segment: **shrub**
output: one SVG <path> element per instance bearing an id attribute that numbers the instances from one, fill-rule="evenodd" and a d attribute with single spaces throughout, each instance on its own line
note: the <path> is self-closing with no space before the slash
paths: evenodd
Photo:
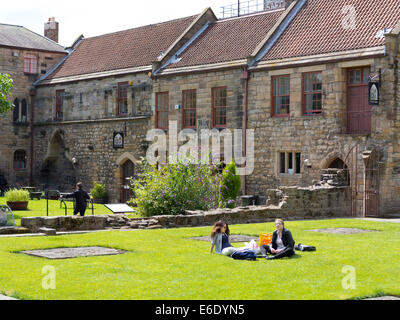
<path id="1" fill-rule="evenodd" d="M 7 201 L 12 202 L 25 202 L 30 200 L 30 196 L 29 191 L 20 189 L 12 189 L 8 191 L 7 191 L 5 195 Z"/>
<path id="2" fill-rule="evenodd" d="M 235 163 L 232 162 L 226 166 L 222 173 L 222 178 L 220 183 L 219 202 L 219 207 L 224 208 L 234 208 L 236 200 L 238 196 L 241 186 L 241 179 L 239 175 L 237 175 L 237 168 Z"/>
<path id="3" fill-rule="evenodd" d="M 93 198 L 97 200 L 102 199 L 107 199 L 108 196 L 107 191 L 104 185 L 100 184 L 101 183 L 94 182 L 94 186 L 90 191 Z"/>
<path id="4" fill-rule="evenodd" d="M 133 201 L 137 206 L 137 212 L 143 216 L 166 215 L 177 215 L 184 214 L 186 210 L 202 210 L 207 211 L 218 206 L 218 176 L 213 174 L 213 169 L 210 165 L 189 163 L 185 164 L 181 162 L 166 165 L 159 169 L 144 162 L 143 162 L 139 170 L 140 172 L 138 180 L 132 180 L 134 197 Z"/>

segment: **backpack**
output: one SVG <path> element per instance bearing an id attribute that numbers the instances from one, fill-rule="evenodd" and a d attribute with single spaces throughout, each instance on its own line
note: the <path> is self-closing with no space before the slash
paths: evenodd
<path id="1" fill-rule="evenodd" d="M 302 251 L 316 251 L 316 247 L 312 246 L 310 246 L 299 243 L 299 244 L 295 246 L 295 250 Z"/>
<path id="2" fill-rule="evenodd" d="M 250 260 L 255 261 L 257 258 L 256 254 L 251 250 L 246 250 L 242 251 L 236 251 L 236 252 L 232 254 L 231 258 L 235 259 L 236 260 Z"/>

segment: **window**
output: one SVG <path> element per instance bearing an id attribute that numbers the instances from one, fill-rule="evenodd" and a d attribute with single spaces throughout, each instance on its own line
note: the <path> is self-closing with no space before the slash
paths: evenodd
<path id="1" fill-rule="evenodd" d="M 183 106 L 182 110 L 183 118 L 183 128 L 196 128 L 196 102 L 197 104 L 196 97 L 196 90 L 187 90 L 182 92 L 182 102 Z"/>
<path id="2" fill-rule="evenodd" d="M 222 87 L 220 88 L 213 88 L 212 91 L 212 110 L 213 128 L 226 128 L 227 126 L 227 89 L 226 87 Z"/>
<path id="3" fill-rule="evenodd" d="M 26 123 L 27 121 L 27 103 L 25 99 L 23 99 L 21 103 L 21 123 Z"/>
<path id="4" fill-rule="evenodd" d="M 307 73 L 303 74 L 303 114 L 305 115 L 322 114 L 322 72 L 314 72 L 312 73 Z"/>
<path id="5" fill-rule="evenodd" d="M 26 54 L 24 57 L 24 72 L 28 74 L 37 74 L 37 57 L 34 55 L 30 54 Z"/>
<path id="6" fill-rule="evenodd" d="M 169 93 L 167 92 L 163 92 L 161 93 L 157 93 L 156 96 L 156 128 L 166 130 L 168 130 L 168 125 L 169 125 L 168 121 L 169 111 Z"/>
<path id="7" fill-rule="evenodd" d="M 20 105 L 19 100 L 17 97 L 14 101 L 13 116 L 13 122 L 15 123 L 19 122 L 19 115 Z"/>
<path id="8" fill-rule="evenodd" d="M 26 169 L 26 152 L 23 150 L 16 150 L 14 154 L 14 169 L 17 170 Z"/>
<path id="9" fill-rule="evenodd" d="M 280 117 L 281 116 L 290 116 L 290 75 L 284 75 L 282 76 L 276 76 L 272 77 L 272 116 Z"/>
<path id="10" fill-rule="evenodd" d="M 128 104 L 127 97 L 128 89 L 129 85 L 128 82 L 118 83 L 118 115 L 127 115 L 128 113 Z"/>
<path id="11" fill-rule="evenodd" d="M 63 115 L 64 103 L 65 90 L 57 90 L 56 93 L 56 120 L 61 120 L 63 119 Z"/>
<path id="12" fill-rule="evenodd" d="M 284 174 L 301 174 L 301 153 L 291 152 L 280 152 L 278 161 L 279 165 L 279 173 Z"/>

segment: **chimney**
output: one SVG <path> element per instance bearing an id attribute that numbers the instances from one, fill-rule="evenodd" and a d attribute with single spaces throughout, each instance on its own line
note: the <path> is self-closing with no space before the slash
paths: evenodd
<path id="1" fill-rule="evenodd" d="M 44 24 L 44 36 L 58 43 L 59 31 L 59 23 L 55 21 L 55 19 L 54 17 L 50 17 L 48 22 Z"/>

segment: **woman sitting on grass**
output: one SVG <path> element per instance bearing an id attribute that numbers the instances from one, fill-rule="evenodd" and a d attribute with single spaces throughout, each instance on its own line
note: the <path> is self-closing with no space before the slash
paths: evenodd
<path id="1" fill-rule="evenodd" d="M 273 234 L 272 241 L 270 246 L 264 245 L 260 248 L 262 255 L 267 259 L 278 259 L 286 257 L 292 257 L 295 253 L 295 242 L 290 231 L 284 228 L 284 221 L 281 219 L 276 219 L 275 222 L 276 230 Z M 268 253 L 273 255 L 270 258 L 268 255 Z"/>
<path id="2" fill-rule="evenodd" d="M 228 224 L 221 220 L 221 221 L 216 222 L 213 227 L 211 235 L 211 239 L 212 247 L 211 245 L 210 253 L 212 253 L 215 247 L 215 253 L 223 255 L 231 255 L 236 249 L 231 245 L 229 240 L 230 232 Z"/>

